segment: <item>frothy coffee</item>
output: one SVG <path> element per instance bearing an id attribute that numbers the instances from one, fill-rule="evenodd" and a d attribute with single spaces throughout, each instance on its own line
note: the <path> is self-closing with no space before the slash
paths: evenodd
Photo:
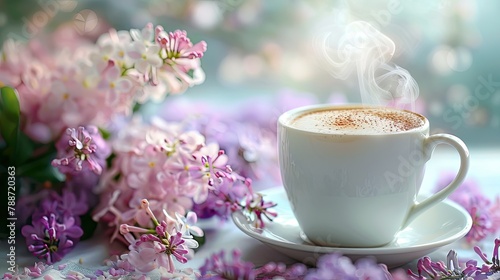
<path id="1" fill-rule="evenodd" d="M 417 114 L 407 111 L 385 108 L 336 108 L 309 112 L 299 116 L 293 120 L 292 126 L 299 129 L 312 132 L 338 134 L 338 133 L 347 134 L 382 134 L 393 133 L 411 130 L 420 127 L 425 123 L 423 117 Z"/>

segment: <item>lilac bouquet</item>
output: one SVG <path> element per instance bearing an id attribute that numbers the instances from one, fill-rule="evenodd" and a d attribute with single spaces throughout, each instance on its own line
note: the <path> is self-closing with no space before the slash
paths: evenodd
<path id="1" fill-rule="evenodd" d="M 271 219 L 277 215 L 271 209 L 275 204 L 263 200 L 263 196 L 253 191 L 252 180 L 232 170 L 228 156 L 216 141 L 207 142 L 205 135 L 182 122 L 157 119 L 147 122 L 141 119 L 140 105 L 152 101 L 162 101 L 168 94 L 180 94 L 192 86 L 201 84 L 206 77 L 200 63 L 207 46 L 204 41 L 193 44 L 183 30 L 168 32 L 162 27 L 149 24 L 140 30 L 121 31 L 111 30 L 95 40 L 73 35 L 73 41 L 59 38 L 65 32 L 55 32 L 47 38 L 33 39 L 26 43 L 8 40 L 2 46 L 0 58 L 0 151 L 2 158 L 0 171 L 15 182 L 15 210 L 8 214 L 18 219 L 17 226 L 24 237 L 28 251 L 50 265 L 63 259 L 66 254 L 73 249 L 81 238 L 89 237 L 98 222 L 109 232 L 110 240 L 122 241 L 128 247 L 116 262 L 144 273 L 160 267 L 174 273 L 175 262 L 186 262 L 191 258 L 203 232 L 196 224 L 197 218 L 195 208 L 225 217 L 232 211 L 243 210 L 259 227 L 264 226 L 264 218 Z"/>

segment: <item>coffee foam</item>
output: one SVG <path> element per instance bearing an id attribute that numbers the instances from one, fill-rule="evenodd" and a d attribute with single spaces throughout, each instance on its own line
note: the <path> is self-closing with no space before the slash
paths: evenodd
<path id="1" fill-rule="evenodd" d="M 393 133 L 411 130 L 420 127 L 425 123 L 423 118 L 420 115 L 405 111 L 386 108 L 347 108 L 343 109 L 329 109 L 310 112 L 297 117 L 292 121 L 292 126 L 302 130 L 314 132 L 336 134 L 340 133 L 345 134 L 382 134 Z"/>

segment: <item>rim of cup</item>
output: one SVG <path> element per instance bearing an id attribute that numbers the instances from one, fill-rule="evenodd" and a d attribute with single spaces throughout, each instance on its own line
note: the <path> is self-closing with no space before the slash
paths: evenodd
<path id="1" fill-rule="evenodd" d="M 357 136 L 361 136 L 365 137 L 370 136 L 393 135 L 398 135 L 419 132 L 424 131 L 428 131 L 429 127 L 429 120 L 421 114 L 409 110 L 376 105 L 358 104 L 350 103 L 352 104 L 319 104 L 303 106 L 291 109 L 281 114 L 278 119 L 278 124 L 282 126 L 295 131 L 319 135 Z M 327 133 L 323 132 L 311 131 L 298 128 L 292 125 L 291 122 L 304 113 L 332 109 L 341 109 L 339 108 L 350 109 L 387 109 L 406 112 L 420 117 L 424 123 L 420 126 L 407 130 L 392 132 L 372 134 L 370 133 L 351 134 L 343 132 L 329 132 Z"/>

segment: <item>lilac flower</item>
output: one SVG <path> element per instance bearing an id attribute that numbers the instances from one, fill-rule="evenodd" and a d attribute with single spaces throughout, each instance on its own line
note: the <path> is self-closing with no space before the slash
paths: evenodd
<path id="1" fill-rule="evenodd" d="M 79 226 L 75 225 L 73 218 L 69 218 L 62 223 L 57 223 L 55 214 L 51 214 L 49 217 L 45 216 L 33 221 L 33 225 L 27 225 L 22 228 L 22 233 L 26 240 L 30 252 L 37 257 L 46 259 L 47 263 L 50 264 L 61 260 L 64 255 L 71 250 L 74 245 L 83 234 L 83 230 Z"/>
<path id="2" fill-rule="evenodd" d="M 206 200 L 200 204 L 195 204 L 193 209 L 201 218 L 209 218 L 213 216 L 217 216 L 223 219 L 227 219 L 232 212 L 242 209 L 243 207 L 240 203 L 245 197 L 247 191 L 249 190 L 247 185 L 240 180 L 233 180 L 225 179 L 222 184 L 218 185 L 216 189 L 211 190 Z"/>
<path id="3" fill-rule="evenodd" d="M 135 267 L 138 271 L 146 273 L 158 267 L 165 267 L 170 274 L 175 271 L 174 259 L 182 263 L 187 263 L 190 249 L 198 247 L 198 243 L 192 237 L 189 232 L 189 228 L 184 224 L 180 224 L 178 220 L 173 219 L 166 214 L 167 220 L 159 222 L 149 206 L 149 201 L 146 199 L 142 199 L 142 206 L 146 211 L 155 226 L 154 230 L 123 224 L 119 227 L 121 232 L 130 244 L 127 259 L 130 264 Z M 136 239 L 132 234 L 141 235 Z"/>
<path id="4" fill-rule="evenodd" d="M 500 247 L 500 238 L 496 238 L 494 241 L 494 247 L 492 255 L 491 261 L 488 260 L 486 254 L 483 253 L 481 249 L 477 246 L 474 247 L 474 250 L 483 261 L 485 263 L 480 267 L 476 267 L 475 272 L 476 276 L 480 275 L 484 275 L 489 276 L 493 274 L 500 273 L 500 257 L 499 253 Z M 467 269 L 463 271 L 468 275 L 474 275 L 474 270 L 470 268 L 474 265 L 468 265 Z"/>
<path id="5" fill-rule="evenodd" d="M 254 220 L 255 227 L 260 228 L 264 227 L 264 222 L 263 217 L 265 217 L 271 221 L 278 215 L 275 211 L 269 209 L 278 205 L 274 202 L 264 201 L 262 195 L 258 193 L 254 193 L 252 194 L 248 194 L 246 199 L 246 203 L 245 207 L 247 211 L 255 216 L 255 222 Z"/>
<path id="6" fill-rule="evenodd" d="M 204 235 L 203 230 L 197 226 L 196 227 L 197 217 L 196 213 L 189 211 L 186 216 L 185 218 L 177 213 L 176 212 L 176 216 L 178 223 L 181 227 L 180 231 L 183 232 L 187 232 L 195 236 L 199 236 L 200 237 Z"/>
<path id="7" fill-rule="evenodd" d="M 22 195 L 19 199 L 16 204 L 16 215 L 21 226 L 29 220 L 33 214 L 38 209 L 40 202 L 51 194 L 54 191 L 50 189 L 43 189 L 37 192 L 30 192 Z"/>
<path id="8" fill-rule="evenodd" d="M 499 249 L 500 245 L 500 240 L 498 237 L 494 242 L 494 247 L 491 261 L 487 259 L 487 257 L 478 246 L 474 246 L 474 250 L 483 262 L 483 266 L 478 266 L 476 260 L 470 260 L 466 261 L 464 267 L 459 264 L 457 253 L 452 249 L 448 254 L 446 264 L 442 261 L 434 262 L 428 257 L 424 257 L 418 260 L 417 265 L 417 274 L 410 270 L 408 272 L 410 279 L 420 280 L 429 279 L 497 279 L 500 273 Z"/>
<path id="9" fill-rule="evenodd" d="M 160 67 L 163 63 L 159 55 L 160 49 L 158 45 L 147 46 L 142 42 L 137 41 L 132 44 L 128 53 L 128 56 L 135 60 L 135 69 L 141 73 L 146 74 L 153 70 L 151 69 Z"/>
<path id="10" fill-rule="evenodd" d="M 466 241 L 469 243 L 474 243 L 482 240 L 491 234 L 497 231 L 500 226 L 498 222 L 500 215 L 496 211 L 490 211 L 495 209 L 495 205 L 490 205 L 493 203 L 482 193 L 478 184 L 472 179 L 467 179 L 457 190 L 450 195 L 450 199 L 456 202 L 465 208 L 472 217 L 473 223 L 471 230 L 466 234 Z M 455 175 L 454 173 L 444 173 L 439 180 L 436 187 L 436 190 L 440 190 L 449 184 L 454 179 Z"/>
<path id="11" fill-rule="evenodd" d="M 56 214 L 57 222 L 61 223 L 65 220 L 74 219 L 76 225 L 80 225 L 80 220 L 79 216 L 85 214 L 88 210 L 88 206 L 85 200 L 80 197 L 78 200 L 74 193 L 64 189 L 62 195 L 59 195 L 56 191 L 51 191 L 47 197 L 40 202 L 40 206 L 33 214 L 33 220 L 37 220 L 45 216 L 49 217 L 52 214 Z"/>
<path id="12" fill-rule="evenodd" d="M 110 278 L 113 277 L 121 277 L 126 276 L 133 272 L 135 272 L 136 269 L 127 261 L 120 258 L 120 257 L 116 255 L 111 257 L 111 258 L 104 261 L 105 265 L 106 265 L 110 268 L 107 270 L 97 270 L 96 272 L 96 276 L 102 276 Z"/>
<path id="13" fill-rule="evenodd" d="M 367 258 L 359 259 L 354 265 L 349 258 L 338 253 L 333 253 L 331 254 L 325 255 L 319 258 L 317 264 L 317 268 L 312 270 L 312 272 L 308 273 L 305 278 L 307 280 L 339 279 L 353 280 L 366 279 L 371 279 L 375 280 L 379 279 L 383 280 L 390 279 L 390 275 L 385 266 L 377 264 L 373 259 Z"/>
<path id="14" fill-rule="evenodd" d="M 187 128 L 201 132 L 206 138 L 206 143 L 218 143 L 221 149 L 225 151 L 232 169 L 241 176 L 253 179 L 255 188 L 279 184 L 281 179 L 279 169 L 276 145 L 276 121 L 280 114 L 289 109 L 300 106 L 313 104 L 318 101 L 313 94 L 300 93 L 289 91 L 279 91 L 273 98 L 266 97 L 255 97 L 239 106 L 232 106 L 220 111 L 220 104 L 197 103 L 180 98 L 171 100 L 170 106 L 178 108 L 180 110 L 162 110 L 161 115 L 164 119 L 172 121 L 181 121 L 187 124 Z M 256 104 L 259 106 L 248 106 L 248 104 Z"/>
<path id="15" fill-rule="evenodd" d="M 105 166 L 105 161 L 110 153 L 110 148 L 99 133 L 97 128 L 93 126 L 88 126 L 87 128 L 81 127 L 77 129 L 72 128 L 68 128 L 66 132 L 59 140 L 56 145 L 58 152 L 58 159 L 52 160 L 52 165 L 56 167 L 64 174 L 77 174 L 85 168 L 91 170 L 96 174 L 100 174 Z"/>
<path id="16" fill-rule="evenodd" d="M 307 267 L 303 264 L 299 263 L 288 267 L 282 263 L 278 263 L 270 262 L 261 267 L 255 268 L 253 264 L 249 262 L 245 262 L 241 260 L 241 253 L 237 250 L 233 250 L 230 258 L 226 258 L 225 252 L 221 251 L 212 255 L 210 258 L 206 259 L 204 264 L 200 269 L 201 276 L 197 279 L 208 280 L 217 280 L 232 279 L 236 280 L 267 279 L 279 279 L 296 280 L 303 279 L 307 272 Z"/>
<path id="17" fill-rule="evenodd" d="M 169 93 L 179 93 L 194 85 L 202 83 L 205 79 L 205 75 L 200 66 L 199 61 L 207 47 L 205 40 L 193 45 L 187 36 L 186 31 L 177 30 L 173 32 L 165 32 L 160 25 L 155 29 L 157 42 L 161 48 L 160 55 L 163 60 L 163 65 L 159 70 L 157 76 L 158 80 L 162 81 L 167 85 Z"/>
<path id="18" fill-rule="evenodd" d="M 3 275 L 3 279 L 29 279 L 41 277 L 44 272 L 53 267 L 50 265 L 48 265 L 42 262 L 35 262 L 34 266 L 32 267 L 25 267 L 22 271 L 20 270 L 15 273 L 6 273 Z"/>
<path id="19" fill-rule="evenodd" d="M 218 216 L 226 220 L 230 213 L 237 211 L 242 211 L 247 215 L 249 219 L 253 220 L 256 227 L 260 228 L 264 227 L 264 217 L 271 221 L 278 214 L 270 209 L 277 204 L 264 200 L 262 195 L 254 192 L 251 186 L 251 180 L 243 178 L 238 175 L 231 172 L 217 171 L 215 171 L 216 176 L 210 175 L 206 177 L 214 176 L 221 180 L 218 184 L 214 184 L 210 190 L 207 198 L 202 204 L 195 204 L 193 209 L 200 217 L 207 218 L 214 216 Z"/>
<path id="20" fill-rule="evenodd" d="M 254 269 L 255 279 L 279 279 L 296 280 L 300 280 L 304 278 L 307 272 L 307 267 L 301 263 L 297 263 L 288 267 L 282 263 L 278 263 L 270 262 L 261 267 Z"/>
<path id="21" fill-rule="evenodd" d="M 489 209 L 489 212 L 491 220 L 491 231 L 494 233 L 498 233 L 500 230 L 500 196 L 497 195 L 495 199 Z"/>
<path id="22" fill-rule="evenodd" d="M 483 197 L 484 196 L 479 185 L 477 181 L 476 182 L 473 178 L 469 178 L 464 181 L 456 191 L 451 194 L 449 198 L 461 205 L 469 205 L 471 200 L 475 197 L 479 196 Z M 455 178 L 456 174 L 452 172 L 443 172 L 440 176 L 436 184 L 435 188 L 437 191 L 442 189 L 448 185 Z"/>
<path id="23" fill-rule="evenodd" d="M 186 31 L 176 30 L 176 31 L 167 33 L 162 30 L 158 30 L 157 40 L 165 53 L 167 58 L 173 61 L 177 61 L 183 59 L 188 59 L 201 58 L 206 50 L 207 46 L 205 40 L 193 45 L 187 36 Z"/>
<path id="24" fill-rule="evenodd" d="M 97 90 L 98 89 L 107 93 L 106 96 L 107 96 L 106 101 L 110 103 L 110 105 L 117 105 L 120 98 L 120 95 L 128 93 L 132 88 L 132 83 L 128 78 L 121 76 L 122 69 L 112 61 L 109 61 L 108 66 L 104 70 L 102 74 L 103 78 L 97 86 Z"/>
<path id="25" fill-rule="evenodd" d="M 467 242 L 472 243 L 477 242 L 484 239 L 491 233 L 493 233 L 492 222 L 490 216 L 488 212 L 489 201 L 485 198 L 481 197 L 477 197 L 471 204 L 466 206 L 466 209 L 470 214 L 472 218 L 472 225 L 471 230 L 467 233 L 466 238 Z"/>
<path id="26" fill-rule="evenodd" d="M 219 150 L 215 156 L 209 155 L 201 155 L 201 162 L 204 169 L 202 171 L 208 181 L 209 186 L 213 187 L 217 184 L 221 184 L 225 178 L 227 178 L 231 175 L 229 175 L 232 171 L 228 165 L 226 165 L 228 159 L 223 150 Z"/>
<path id="27" fill-rule="evenodd" d="M 204 265 L 200 267 L 200 271 L 201 275 L 199 279 L 206 280 L 210 280 L 239 279 L 243 280 L 246 279 L 254 279 L 255 274 L 253 270 L 255 266 L 249 262 L 245 262 L 241 260 L 241 254 L 238 250 L 234 250 L 231 255 L 230 259 L 227 259 L 224 251 L 217 253 L 213 254 L 210 258 L 206 259 Z"/>

